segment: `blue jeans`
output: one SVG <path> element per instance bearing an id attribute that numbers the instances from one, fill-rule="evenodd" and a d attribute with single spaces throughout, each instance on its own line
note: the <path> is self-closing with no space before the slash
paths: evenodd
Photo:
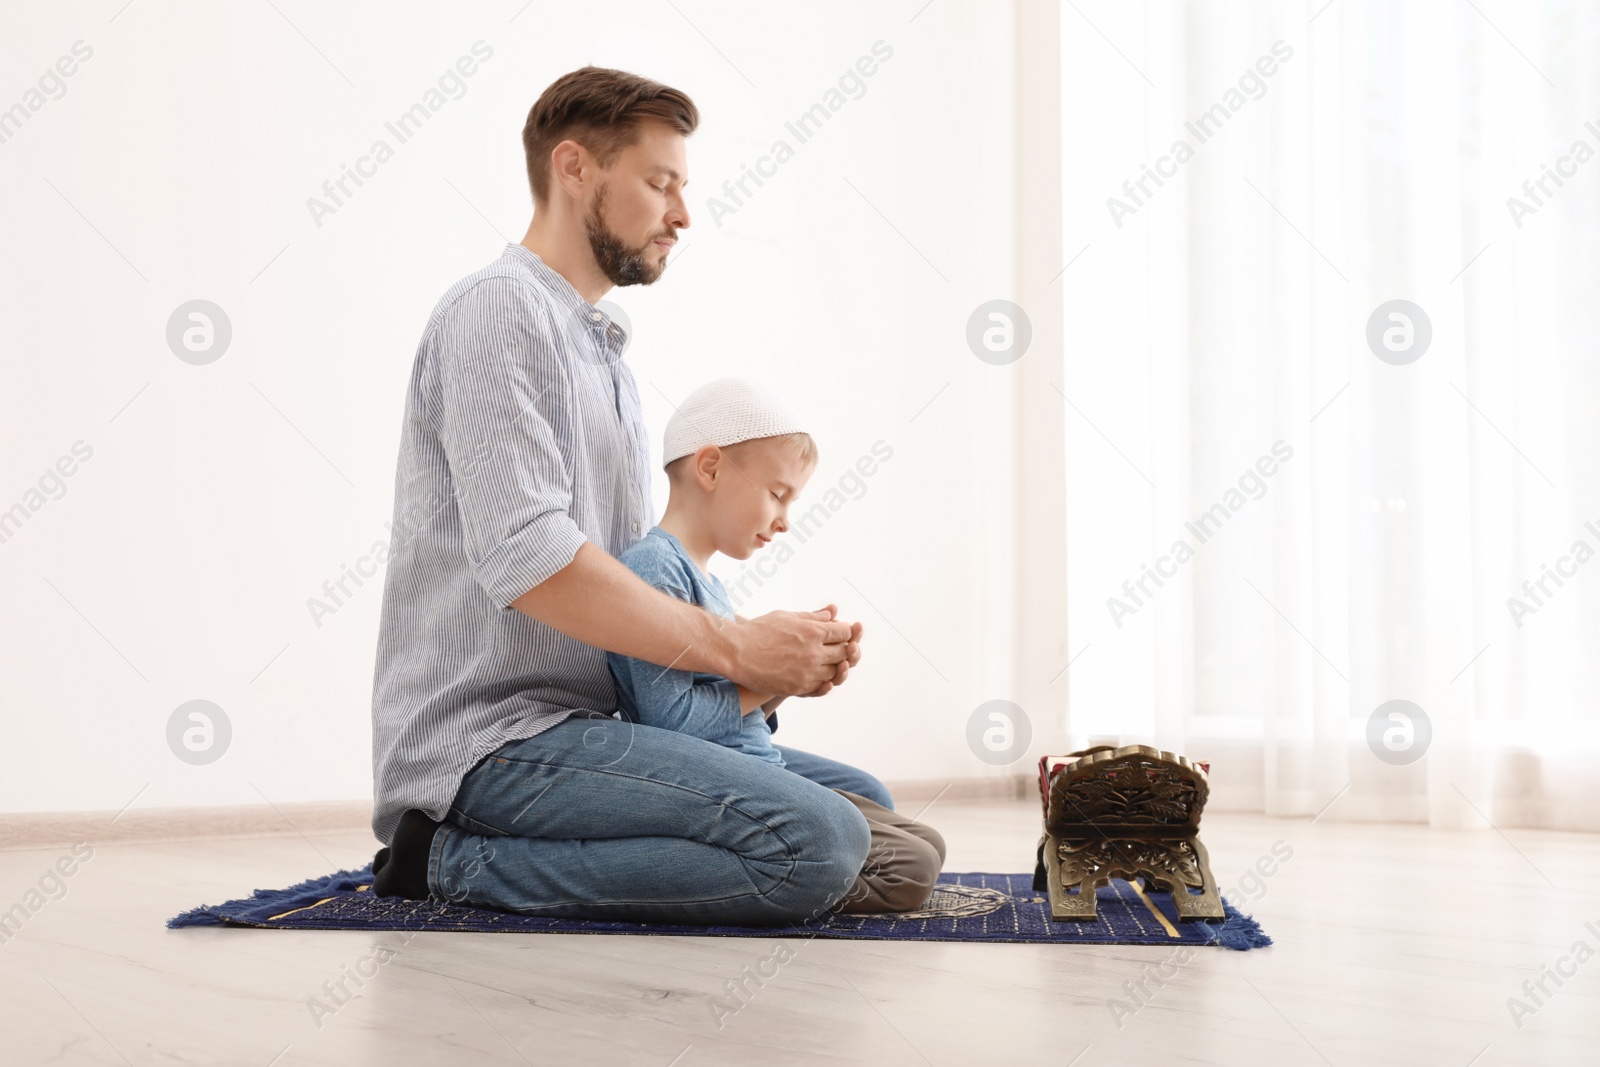
<path id="1" fill-rule="evenodd" d="M 856 806 L 834 789 L 854 792 L 892 809 L 892 798 L 878 778 L 848 765 L 787 747 L 781 749 L 786 768 L 692 736 L 607 717 L 574 717 L 536 736 L 507 743 L 468 772 L 432 845 L 428 866 L 428 888 L 435 899 L 539 916 L 701 924 L 780 925 L 809 920 L 829 910 L 848 894 L 867 857 L 871 842 L 868 823 Z"/>

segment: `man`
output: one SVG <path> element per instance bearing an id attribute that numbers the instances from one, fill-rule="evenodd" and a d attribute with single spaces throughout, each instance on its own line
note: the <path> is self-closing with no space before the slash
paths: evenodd
<path id="1" fill-rule="evenodd" d="M 787 770 L 694 737 L 628 722 L 619 714 L 606 651 L 684 670 L 714 672 L 760 692 L 817 696 L 844 682 L 860 655 L 861 624 L 838 621 L 834 607 L 729 622 L 649 587 L 616 559 L 652 525 L 648 445 L 634 376 L 620 357 L 626 334 L 594 305 L 614 285 L 650 284 L 661 276 L 677 232 L 689 226 L 685 140 L 698 125 L 698 110 L 684 93 L 625 72 L 586 67 L 553 82 L 531 109 L 523 134 L 535 212 L 524 239 L 444 294 L 424 331 L 410 380 L 396 482 L 395 536 L 386 573 L 373 699 L 375 802 L 375 892 L 548 916 L 757 925 L 803 921 L 835 906 L 854 883 L 869 850 L 869 824 L 838 788 L 893 806 L 881 781 L 844 764 L 785 747 Z"/>

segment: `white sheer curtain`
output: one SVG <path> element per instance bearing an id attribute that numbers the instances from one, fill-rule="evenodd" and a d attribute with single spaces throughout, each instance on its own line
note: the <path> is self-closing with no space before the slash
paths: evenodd
<path id="1" fill-rule="evenodd" d="M 1068 513 L 1069 731 L 1079 742 L 1147 742 L 1213 761 L 1213 808 L 1468 827 L 1505 826 L 1600 829 L 1600 642 L 1600 269 L 1600 9 L 1495 2 L 1395 3 L 1314 0 L 1314 4 L 1081 4 L 1062 13 L 1064 149 L 1065 290 Z M 1380 719 L 1394 746 L 1415 728 L 1411 752 L 1368 743 L 1369 718 L 1392 699 L 1422 708 L 1431 736 L 1423 749 L 1421 719 Z M 1421 350 L 1422 316 L 1378 317 L 1402 352 L 1368 344 L 1369 318 L 1396 299 L 1421 308 L 1432 336 Z"/>

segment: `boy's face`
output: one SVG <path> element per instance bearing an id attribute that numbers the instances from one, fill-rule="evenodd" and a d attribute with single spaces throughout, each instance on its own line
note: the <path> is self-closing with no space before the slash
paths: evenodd
<path id="1" fill-rule="evenodd" d="M 814 471 L 814 464 L 803 464 L 793 445 L 758 440 L 723 449 L 724 458 L 710 503 L 710 524 L 716 551 L 734 559 L 747 559 L 788 527 L 788 510 Z"/>

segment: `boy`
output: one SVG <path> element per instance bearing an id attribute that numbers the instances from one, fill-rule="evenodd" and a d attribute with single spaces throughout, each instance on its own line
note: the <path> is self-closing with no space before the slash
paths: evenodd
<path id="1" fill-rule="evenodd" d="M 650 585 L 728 620 L 735 615 L 721 581 L 704 570 L 711 555 L 719 551 L 733 559 L 746 559 L 787 528 L 787 510 L 815 469 L 818 452 L 793 411 L 772 395 L 744 381 L 728 378 L 712 382 L 692 393 L 675 412 L 666 429 L 664 463 L 670 484 L 670 499 L 661 521 L 618 558 Z M 771 741 L 782 696 L 755 692 L 715 674 L 676 670 L 608 652 L 607 659 L 616 682 L 619 710 L 629 721 L 690 734 L 784 767 L 784 757 Z M 920 907 L 931 894 L 946 853 L 940 833 L 858 794 L 835 788 L 862 812 L 871 830 L 873 844 L 855 885 L 833 911 L 849 914 L 910 911 Z"/>

